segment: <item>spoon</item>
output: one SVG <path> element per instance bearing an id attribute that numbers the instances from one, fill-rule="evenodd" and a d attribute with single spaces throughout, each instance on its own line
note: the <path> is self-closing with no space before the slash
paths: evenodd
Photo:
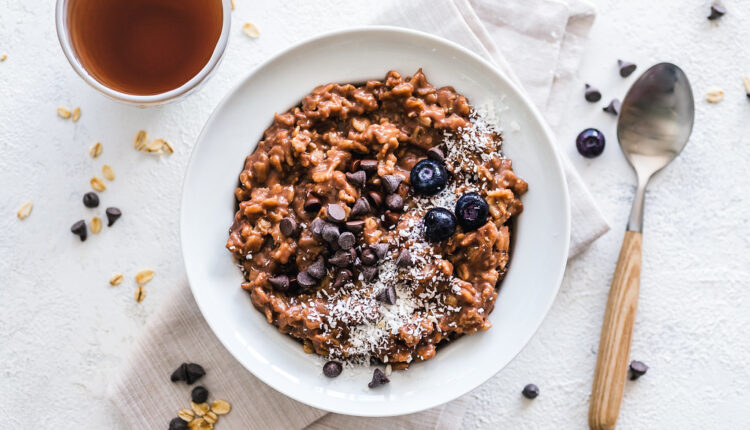
<path id="1" fill-rule="evenodd" d="M 647 70 L 633 85 L 623 101 L 617 127 L 617 134 L 622 151 L 636 173 L 638 184 L 631 212 L 611 285 L 602 327 L 589 411 L 589 427 L 593 430 L 610 430 L 615 428 L 618 416 L 628 369 L 628 361 L 639 293 L 644 200 L 646 188 L 652 176 L 672 161 L 684 149 L 692 130 L 694 119 L 694 101 L 690 85 L 686 75 L 678 66 L 668 63 L 660 63 Z"/>

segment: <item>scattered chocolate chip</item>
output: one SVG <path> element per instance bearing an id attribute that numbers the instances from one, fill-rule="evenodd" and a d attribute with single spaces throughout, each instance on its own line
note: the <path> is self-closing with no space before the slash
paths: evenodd
<path id="1" fill-rule="evenodd" d="M 105 210 L 105 212 L 108 222 L 108 227 L 110 227 L 122 216 L 122 212 L 118 208 L 114 207 L 110 207 Z"/>
<path id="2" fill-rule="evenodd" d="M 343 249 L 349 249 L 353 247 L 356 241 L 354 234 L 350 232 L 344 232 L 339 236 L 338 241 L 338 245 Z"/>
<path id="3" fill-rule="evenodd" d="M 635 361 L 631 361 L 629 368 L 631 373 L 630 378 L 632 380 L 636 380 L 642 376 L 646 373 L 649 367 L 643 362 L 634 360 Z"/>
<path id="4" fill-rule="evenodd" d="M 388 210 L 383 214 L 384 220 L 384 226 L 389 228 L 392 226 L 397 224 L 400 218 L 400 214 L 396 212 L 389 210 Z"/>
<path id="5" fill-rule="evenodd" d="M 357 199 L 354 204 L 350 213 L 350 217 L 356 217 L 369 214 L 371 210 L 371 207 L 368 201 L 364 197 L 360 197 L 362 198 Z"/>
<path id="6" fill-rule="evenodd" d="M 540 391 L 538 387 L 534 384 L 528 384 L 523 388 L 522 395 L 528 399 L 533 399 L 537 397 L 540 393 Z"/>
<path id="7" fill-rule="evenodd" d="M 400 176 L 394 175 L 386 175 L 382 177 L 382 183 L 384 188 L 388 194 L 392 194 L 396 192 L 400 183 L 404 180 Z"/>
<path id="8" fill-rule="evenodd" d="M 346 283 L 350 281 L 353 275 L 351 271 L 347 269 L 341 269 L 337 275 L 333 284 L 333 287 L 337 289 L 342 288 Z"/>
<path id="9" fill-rule="evenodd" d="M 277 291 L 282 292 L 286 292 L 289 290 L 290 282 L 289 277 L 285 275 L 279 275 L 274 277 L 273 277 L 268 280 L 272 287 Z"/>
<path id="10" fill-rule="evenodd" d="M 84 194 L 83 199 L 83 205 L 89 208 L 95 208 L 99 206 L 99 199 L 98 195 L 94 192 L 88 192 Z"/>
<path id="11" fill-rule="evenodd" d="M 284 217 L 280 222 L 279 227 L 282 234 L 288 237 L 294 237 L 299 233 L 298 226 L 296 221 L 290 217 Z"/>
<path id="12" fill-rule="evenodd" d="M 186 382 L 190 385 L 198 380 L 205 375 L 205 371 L 202 366 L 195 363 L 188 363 L 186 367 Z"/>
<path id="13" fill-rule="evenodd" d="M 620 76 L 624 78 L 629 76 L 635 71 L 637 67 L 636 64 L 618 59 L 618 63 L 619 71 Z"/>
<path id="14" fill-rule="evenodd" d="M 199 404 L 204 403 L 207 401 L 209 393 L 205 387 L 201 386 L 195 386 L 191 392 L 191 398 L 194 403 Z"/>
<path id="15" fill-rule="evenodd" d="M 373 250 L 368 248 L 366 248 L 362 250 L 360 254 L 360 258 L 363 264 L 368 265 L 368 266 L 376 264 L 378 260 L 377 256 Z"/>
<path id="16" fill-rule="evenodd" d="M 370 246 L 370 247 L 375 253 L 379 260 L 385 258 L 389 248 L 389 245 L 386 243 L 378 243 Z"/>
<path id="17" fill-rule="evenodd" d="M 365 282 L 369 282 L 373 281 L 378 274 L 378 270 L 377 266 L 364 266 L 361 270 L 362 277 Z"/>
<path id="18" fill-rule="evenodd" d="M 340 233 L 338 227 L 332 224 L 327 223 L 323 226 L 321 235 L 324 240 L 330 244 L 337 243 Z"/>
<path id="19" fill-rule="evenodd" d="M 399 267 L 409 267 L 413 265 L 414 263 L 413 259 L 408 249 L 403 249 L 399 254 L 396 260 L 396 265 Z"/>
<path id="20" fill-rule="evenodd" d="M 170 421 L 169 426 L 169 430 L 189 430 L 189 428 L 188 423 L 179 417 L 175 417 Z"/>
<path id="21" fill-rule="evenodd" d="M 311 264 L 306 270 L 308 274 L 314 278 L 319 280 L 323 278 L 326 274 L 325 261 L 323 257 L 319 257 L 316 261 Z"/>
<path id="22" fill-rule="evenodd" d="M 381 192 L 377 191 L 369 191 L 368 194 L 371 200 L 375 207 L 380 208 L 383 202 L 383 195 Z"/>
<path id="23" fill-rule="evenodd" d="M 404 204 L 403 198 L 398 194 L 391 194 L 386 197 L 386 205 L 390 210 L 395 211 L 399 211 L 403 210 Z"/>
<path id="24" fill-rule="evenodd" d="M 621 107 L 621 102 L 617 99 L 616 98 L 611 101 L 607 107 L 603 108 L 603 111 L 614 115 L 618 115 Z"/>
<path id="25" fill-rule="evenodd" d="M 315 218 L 310 224 L 310 230 L 313 235 L 317 237 L 321 237 L 323 227 L 326 225 L 325 221 L 324 221 L 320 218 Z"/>
<path id="26" fill-rule="evenodd" d="M 373 374 L 371 382 L 368 383 L 368 387 L 372 389 L 373 388 L 389 383 L 390 381 L 383 371 L 378 368 L 375 368 Z"/>
<path id="27" fill-rule="evenodd" d="M 319 211 L 321 207 L 321 203 L 319 199 L 316 197 L 312 195 L 308 195 L 308 196 L 303 206 L 305 211 L 310 212 L 315 212 Z"/>
<path id="28" fill-rule="evenodd" d="M 588 84 L 585 84 L 585 99 L 590 102 L 597 102 L 600 100 L 602 96 L 599 90 L 592 86 Z"/>
<path id="29" fill-rule="evenodd" d="M 339 204 L 328 204 L 326 207 L 326 211 L 328 219 L 333 222 L 338 222 L 336 223 L 343 222 L 346 218 L 346 212 L 344 208 Z"/>
<path id="30" fill-rule="evenodd" d="M 182 381 L 187 379 L 187 363 L 182 363 L 178 368 L 174 370 L 169 379 L 173 382 Z"/>
<path id="31" fill-rule="evenodd" d="M 299 285 L 304 288 L 309 288 L 314 286 L 318 284 L 318 280 L 313 277 L 306 271 L 298 272 L 297 278 L 296 278 Z"/>
<path id="32" fill-rule="evenodd" d="M 347 172 L 345 175 L 348 181 L 354 186 L 358 188 L 364 188 L 366 182 L 367 176 L 364 170 L 359 170 L 352 173 Z"/>
<path id="33" fill-rule="evenodd" d="M 707 18 L 709 19 L 707 20 L 715 20 L 720 18 L 724 15 L 725 15 L 727 11 L 726 10 L 723 6 L 715 2 L 711 4 L 710 10 L 710 14 Z"/>
<path id="34" fill-rule="evenodd" d="M 330 378 L 334 378 L 338 376 L 342 373 L 343 368 L 341 363 L 334 361 L 328 361 L 323 367 L 323 372 L 325 376 Z"/>
<path id="35" fill-rule="evenodd" d="M 427 157 L 432 160 L 440 162 L 444 162 L 445 158 L 443 151 L 436 147 L 432 147 L 434 148 L 430 148 L 427 152 Z"/>
<path id="36" fill-rule="evenodd" d="M 79 237 L 81 241 L 85 241 L 87 237 L 87 229 L 86 224 L 84 220 L 80 220 L 76 222 L 71 226 L 71 232 Z"/>
<path id="37" fill-rule="evenodd" d="M 364 228 L 364 221 L 362 220 L 356 220 L 354 221 L 350 221 L 346 222 L 346 226 L 347 230 L 348 230 L 355 234 L 362 232 Z"/>
<path id="38" fill-rule="evenodd" d="M 377 172 L 378 164 L 377 160 L 367 159 L 365 160 L 361 160 L 359 167 L 368 175 L 366 176 L 371 176 L 373 175 Z"/>
<path id="39" fill-rule="evenodd" d="M 396 291 L 394 286 L 390 285 L 382 289 L 377 293 L 375 298 L 379 301 L 387 304 L 392 305 L 396 303 L 397 297 Z"/>
<path id="40" fill-rule="evenodd" d="M 334 265 L 338 267 L 345 267 L 350 265 L 353 263 L 353 259 L 350 253 L 346 251 L 339 250 L 335 252 L 333 256 L 328 259 L 329 263 Z"/>

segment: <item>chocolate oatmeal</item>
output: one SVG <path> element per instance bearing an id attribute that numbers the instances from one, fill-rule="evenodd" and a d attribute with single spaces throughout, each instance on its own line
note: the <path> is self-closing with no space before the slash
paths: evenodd
<path id="1" fill-rule="evenodd" d="M 433 88 L 421 70 L 409 77 L 390 70 L 383 81 L 373 80 L 361 85 L 328 84 L 316 88 L 296 107 L 276 116 L 254 152 L 246 158 L 235 193 L 238 205 L 227 246 L 241 265 L 246 280 L 241 287 L 250 293 L 253 305 L 284 333 L 302 341 L 304 349 L 335 360 L 389 363 L 393 369 L 404 369 L 412 362 L 433 358 L 439 346 L 462 335 L 491 328 L 489 320 L 509 258 L 510 221 L 524 209 L 520 199 L 529 186 L 514 174 L 510 160 L 501 155 L 501 132 L 452 87 Z"/>

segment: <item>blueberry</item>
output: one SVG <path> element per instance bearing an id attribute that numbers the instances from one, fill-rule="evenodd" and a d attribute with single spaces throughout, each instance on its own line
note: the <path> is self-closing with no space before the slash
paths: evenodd
<path id="1" fill-rule="evenodd" d="M 576 146 L 579 153 L 586 158 L 593 158 L 598 156 L 603 152 L 605 145 L 605 137 L 600 131 L 594 128 L 589 128 L 582 131 L 578 136 L 576 140 Z"/>
<path id="2" fill-rule="evenodd" d="M 451 236 L 455 232 L 457 220 L 455 216 L 447 209 L 438 207 L 429 210 L 424 217 L 423 223 L 424 225 L 424 231 L 427 238 L 432 241 L 438 241 L 443 240 Z"/>
<path id="3" fill-rule="evenodd" d="M 540 393 L 539 387 L 534 384 L 528 384 L 523 388 L 522 392 L 523 396 L 527 398 L 528 399 L 533 399 L 537 397 Z"/>
<path id="4" fill-rule="evenodd" d="M 430 196 L 436 194 L 445 188 L 448 177 L 447 173 L 443 165 L 436 161 L 431 159 L 425 159 L 418 162 L 412 169 L 410 175 L 411 186 L 417 194 Z"/>
<path id="5" fill-rule="evenodd" d="M 470 192 L 459 198 L 456 204 L 455 212 L 459 225 L 466 231 L 470 231 L 475 230 L 484 225 L 487 221 L 489 212 L 489 208 L 487 203 L 478 193 Z"/>

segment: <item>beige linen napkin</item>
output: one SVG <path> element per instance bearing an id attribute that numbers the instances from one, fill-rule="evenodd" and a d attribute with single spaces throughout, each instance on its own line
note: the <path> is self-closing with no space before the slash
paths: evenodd
<path id="1" fill-rule="evenodd" d="M 189 361 L 200 363 L 207 369 L 207 374 L 200 382 L 210 390 L 212 398 L 224 398 L 233 405 L 231 413 L 220 418 L 217 429 L 275 430 L 324 429 L 340 430 L 361 429 L 454 429 L 460 427 L 467 404 L 463 398 L 421 413 L 391 418 L 361 418 L 329 413 L 304 405 L 277 392 L 253 376 L 226 351 L 205 322 L 186 284 L 177 287 L 153 317 L 129 358 L 109 388 L 108 395 L 134 429 L 165 429 L 179 408 L 189 405 L 189 389 L 183 384 L 172 384 L 168 376 L 180 362 Z M 373 22 L 414 28 L 448 38 L 472 50 L 495 64 L 524 88 L 554 128 L 563 112 L 564 96 L 568 94 L 584 42 L 593 21 L 593 8 L 583 0 L 420 0 L 399 3 Z M 569 161 L 564 160 L 570 193 L 573 220 L 587 220 L 573 223 L 571 239 L 571 258 L 610 228 Z"/>

